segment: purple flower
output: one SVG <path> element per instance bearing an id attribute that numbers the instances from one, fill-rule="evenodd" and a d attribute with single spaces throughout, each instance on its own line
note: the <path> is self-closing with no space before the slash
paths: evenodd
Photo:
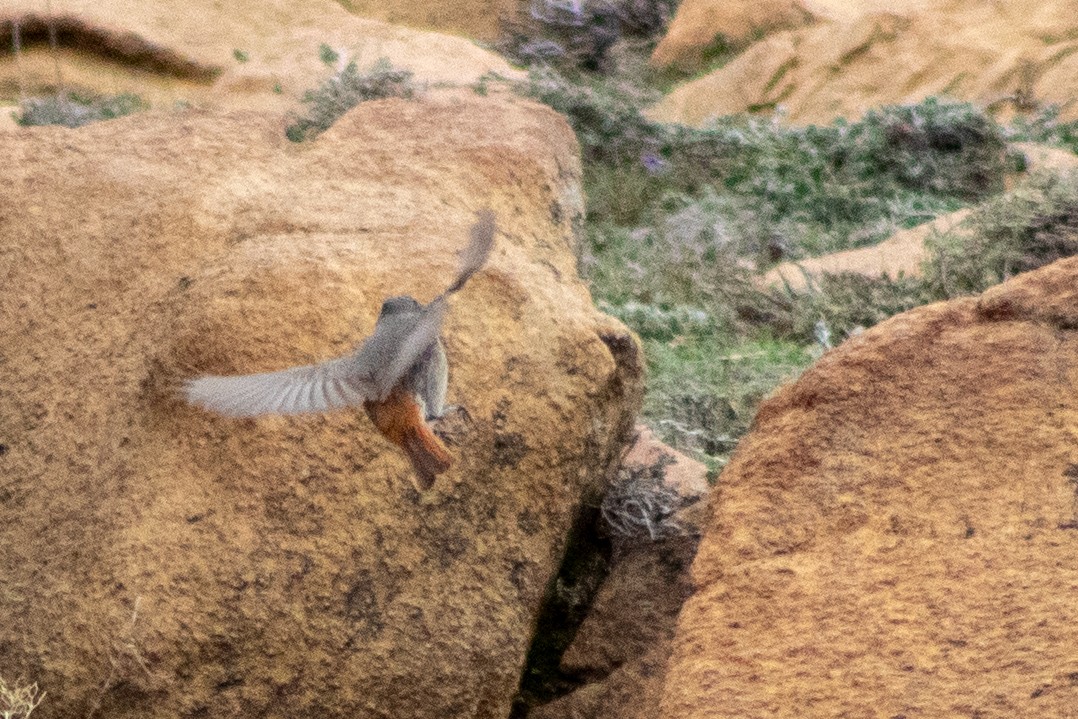
<path id="1" fill-rule="evenodd" d="M 669 163 L 656 153 L 652 152 L 646 152 L 640 157 L 641 163 L 649 174 L 656 175 L 662 174 L 668 170 Z"/>

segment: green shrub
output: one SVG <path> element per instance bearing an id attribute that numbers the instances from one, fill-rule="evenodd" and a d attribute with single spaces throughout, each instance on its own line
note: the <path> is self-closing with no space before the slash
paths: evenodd
<path id="1" fill-rule="evenodd" d="M 615 44 L 627 38 L 638 38 L 653 44 L 661 36 L 677 5 L 677 0 L 602 0 L 598 2 L 585 0 L 532 0 L 521 4 L 519 11 L 503 20 L 501 37 L 497 43 L 498 49 L 522 65 L 556 67 L 566 70 L 585 69 L 595 71 L 611 71 L 608 55 Z"/>
<path id="2" fill-rule="evenodd" d="M 944 103 L 931 98 L 918 105 L 892 107 L 870 112 L 859 122 L 838 121 L 832 125 L 789 128 L 761 120 L 726 119 L 710 131 L 728 159 L 722 167 L 722 183 L 728 191 L 744 198 L 766 232 L 786 236 L 793 255 L 823 253 L 876 243 L 899 228 L 911 226 L 1001 190 L 1007 163 L 1001 128 L 968 104 Z"/>
<path id="3" fill-rule="evenodd" d="M 327 44 L 324 43 L 319 46 L 319 57 L 323 64 L 331 65 L 337 62 L 340 57 L 339 53 Z"/>
<path id="4" fill-rule="evenodd" d="M 732 161 L 720 154 L 721 147 L 712 142 L 708 145 L 696 135 L 691 135 L 676 128 L 651 127 L 649 132 L 640 133 L 638 141 L 630 144 L 597 143 L 602 153 L 618 152 L 620 156 L 616 160 L 585 163 L 584 184 L 588 200 L 588 216 L 598 222 L 612 222 L 624 226 L 635 226 L 660 222 L 669 213 L 698 200 L 717 196 L 724 167 Z M 747 204 L 728 191 L 720 194 L 733 220 L 751 210 Z"/>
<path id="5" fill-rule="evenodd" d="M 783 296 L 777 302 L 786 302 L 787 312 L 779 313 L 781 320 L 775 323 L 787 338 L 801 342 L 819 341 L 821 331 L 830 337 L 830 343 L 837 344 L 860 329 L 866 329 L 894 315 L 933 301 L 935 298 L 920 278 L 900 277 L 893 279 L 886 277 L 870 277 L 855 273 L 823 274 L 812 282 L 808 291 L 779 293 Z"/>
<path id="6" fill-rule="evenodd" d="M 1005 146 L 1002 128 L 983 112 L 966 103 L 949 102 L 930 97 L 917 105 L 894 106 L 871 112 L 859 123 L 865 134 L 864 150 L 866 163 L 871 169 L 886 172 L 906 187 L 927 190 L 968 200 L 978 200 L 1002 191 L 1005 166 Z"/>
<path id="7" fill-rule="evenodd" d="M 964 223 L 948 232 L 931 236 L 926 241 L 929 251 L 924 273 L 924 282 L 929 292 L 941 298 L 980 292 L 1020 272 L 1031 270 L 1067 256 L 1078 254 L 1078 173 L 1072 172 L 1067 174 L 1037 173 L 1009 193 L 988 201 L 976 209 Z"/>
<path id="8" fill-rule="evenodd" d="M 578 84 L 550 69 L 534 70 L 518 90 L 564 113 L 577 134 L 585 161 L 585 185 L 592 219 L 627 226 L 647 224 L 664 215 L 671 195 L 699 196 L 710 188 L 734 200 L 726 206 L 740 216 L 750 215 L 758 247 L 778 237 L 788 256 L 796 258 L 874 244 L 901 228 L 910 227 L 1000 191 L 1009 165 L 1001 127 L 969 104 L 945 102 L 931 98 L 917 105 L 882 108 L 855 122 L 838 121 L 830 126 L 786 127 L 774 121 L 742 117 L 727 118 L 706 129 L 661 125 L 647 120 L 639 110 L 653 95 L 617 80 L 591 79 Z"/>
<path id="9" fill-rule="evenodd" d="M 801 343 L 763 338 L 755 339 L 714 334 L 685 337 L 675 342 L 643 340 L 648 366 L 648 387 L 644 407 L 644 417 L 664 440 L 679 449 L 697 454 L 714 466 L 724 465 L 741 437 L 747 432 L 760 402 L 782 383 L 793 379 L 814 360 L 812 354 Z"/>
<path id="10" fill-rule="evenodd" d="M 635 164 L 584 163 L 583 183 L 587 200 L 587 217 L 591 224 L 610 224 L 625 228 L 629 228 L 647 224 L 654 219 L 656 214 L 653 208 L 655 197 L 669 191 L 669 186 L 665 178 L 652 176 Z"/>
<path id="11" fill-rule="evenodd" d="M 514 16 L 503 22 L 502 36 L 498 44 L 499 50 L 521 64 L 550 66 L 564 69 L 583 68 L 596 71 L 605 68 L 608 50 L 622 36 L 619 20 L 608 5 L 554 0 L 534 0 Z"/>
<path id="12" fill-rule="evenodd" d="M 1078 154 L 1078 120 L 1068 121 L 1060 121 L 1059 116 L 1061 111 L 1058 106 L 1050 106 L 1031 118 L 1018 117 L 1008 132 L 1009 139 L 1016 141 L 1031 141 L 1065 148 Z"/>
<path id="13" fill-rule="evenodd" d="M 297 118 L 286 130 L 286 136 L 295 143 L 312 139 L 329 128 L 338 119 L 349 110 L 364 101 L 389 97 L 412 97 L 415 92 L 411 71 L 393 68 L 387 58 L 381 58 L 365 72 L 360 72 L 355 61 L 351 62 L 324 82 L 320 87 L 306 92 L 301 100 L 308 106 L 307 115 Z M 320 57 L 326 58 L 324 49 Z"/>
<path id="14" fill-rule="evenodd" d="M 60 125 L 71 128 L 75 128 L 95 122 L 113 119 L 147 109 L 148 105 L 137 95 L 126 93 L 113 96 L 87 95 L 72 92 L 65 95 L 56 95 L 28 98 L 21 103 L 19 113 L 15 115 L 17 123 L 24 126 Z"/>
<path id="15" fill-rule="evenodd" d="M 576 133 L 586 163 L 604 163 L 613 164 L 637 161 L 646 148 L 655 146 L 664 133 L 662 127 L 646 119 L 640 112 L 640 108 L 657 99 L 657 95 L 626 84 L 595 79 L 574 82 L 551 68 L 537 68 L 530 71 L 527 80 L 516 85 L 517 92 L 548 105 L 566 117 Z"/>

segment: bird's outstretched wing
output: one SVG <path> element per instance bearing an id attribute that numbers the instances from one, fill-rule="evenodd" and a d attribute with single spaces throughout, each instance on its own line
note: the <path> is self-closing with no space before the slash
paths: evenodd
<path id="1" fill-rule="evenodd" d="M 497 228 L 495 213 L 488 208 L 477 212 L 477 220 L 470 230 L 470 242 L 460 253 L 460 260 L 457 278 L 440 297 L 444 297 L 457 291 L 486 263 L 492 249 Z"/>
<path id="2" fill-rule="evenodd" d="M 324 411 L 360 405 L 369 400 L 383 401 L 400 380 L 438 339 L 447 304 L 442 298 L 419 310 L 416 317 L 406 320 L 410 325 L 398 341 L 377 330 L 354 354 L 319 363 L 266 373 L 237 376 L 206 376 L 188 380 L 183 387 L 184 398 L 190 403 L 226 416 L 247 417 L 265 414 L 297 414 Z"/>
<path id="3" fill-rule="evenodd" d="M 226 416 L 247 417 L 265 414 L 295 414 L 323 411 L 361 404 L 375 395 L 372 380 L 357 373 L 353 356 L 347 356 L 312 365 L 296 367 L 274 372 L 230 377 L 220 376 L 205 376 L 187 381 L 184 386 L 184 396 L 188 402 Z"/>
<path id="4" fill-rule="evenodd" d="M 461 254 L 457 278 L 447 290 L 412 316 L 398 318 L 396 322 L 406 323 L 402 331 L 376 331 L 354 354 L 320 363 L 266 373 L 231 377 L 207 376 L 188 380 L 183 387 L 184 398 L 190 403 L 227 416 L 246 417 L 268 414 L 294 414 L 324 411 L 362 404 L 368 400 L 383 401 L 398 383 L 438 340 L 447 307 L 447 297 L 461 288 L 486 262 L 490 254 L 496 230 L 495 214 L 488 209 L 479 212 L 477 221 L 471 229 L 471 241 Z"/>

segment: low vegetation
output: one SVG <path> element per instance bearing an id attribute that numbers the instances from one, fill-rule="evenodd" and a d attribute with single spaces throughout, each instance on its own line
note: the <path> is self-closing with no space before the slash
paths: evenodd
<path id="1" fill-rule="evenodd" d="M 649 371 L 645 418 L 664 439 L 720 469 L 750 425 L 760 401 L 779 384 L 794 377 L 830 346 L 899 312 L 946 297 L 978 291 L 1013 274 L 1075 251 L 1076 191 L 1072 181 L 1053 177 L 1037 180 L 1003 196 L 1005 178 L 1024 168 L 1021 156 L 1008 150 L 1008 141 L 1023 138 L 1078 150 L 1078 123 L 1062 123 L 1052 111 L 1006 128 L 972 105 L 938 98 L 871 111 L 858 121 L 838 121 L 827 126 L 791 127 L 781 122 L 781 108 L 772 116 L 727 117 L 702 130 L 651 122 L 641 110 L 659 97 L 665 79 L 640 72 L 641 60 L 654 43 L 621 40 L 594 53 L 602 43 L 557 40 L 584 31 L 568 19 L 582 4 L 541 2 L 511 38 L 519 58 L 530 63 L 529 79 L 515 89 L 565 114 L 581 143 L 588 208 L 581 266 L 601 307 L 633 327 L 644 342 Z M 922 278 L 821 277 L 807 292 L 760 290 L 754 279 L 775 263 L 874 244 L 895 232 L 971 204 L 980 207 L 963 227 L 932 240 L 932 257 Z M 607 23 L 589 32 L 609 33 Z"/>
<path id="2" fill-rule="evenodd" d="M 361 102 L 388 97 L 411 97 L 417 92 L 410 71 L 393 67 L 387 58 L 383 58 L 362 72 L 355 61 L 348 62 L 330 76 L 318 87 L 305 93 L 301 101 L 307 106 L 306 114 L 296 117 L 286 130 L 286 136 L 295 143 L 312 139 L 326 130 L 343 115 Z M 339 54 L 324 44 L 320 50 L 320 57 L 327 66 L 339 61 Z"/>
<path id="3" fill-rule="evenodd" d="M 74 128 L 100 121 L 113 119 L 148 109 L 148 105 L 137 95 L 127 93 L 116 95 L 98 95 L 71 92 L 28 98 L 21 102 L 19 110 L 14 116 L 17 123 L 24 126 L 35 126 L 58 125 Z"/>
<path id="4" fill-rule="evenodd" d="M 1056 106 L 1048 106 L 1031 118 L 1017 118 L 1008 133 L 1010 139 L 1017 141 L 1030 141 L 1068 149 L 1072 152 L 1078 153 L 1078 120 L 1066 121 L 1060 120 L 1060 108 Z"/>
<path id="5" fill-rule="evenodd" d="M 500 51 L 524 65 L 542 64 L 567 69 L 583 68 L 594 71 L 610 70 L 615 66 L 609 54 L 620 43 L 640 38 L 648 45 L 662 33 L 675 10 L 679 0 L 604 0 L 600 2 L 586 2 L 579 0 L 534 0 L 528 3 L 521 3 L 517 12 L 505 18 L 501 40 L 496 44 Z"/>
<path id="6" fill-rule="evenodd" d="M 930 260 L 926 263 L 924 285 L 934 299 L 980 292 L 1018 273 L 1034 269 L 1061 258 L 1078 254 L 1078 172 L 1035 174 L 1011 192 L 992 199 L 979 206 L 964 223 L 948 232 L 929 237 Z"/>
<path id="7" fill-rule="evenodd" d="M 777 304 L 785 304 L 784 309 L 777 312 L 778 322 L 793 337 L 811 337 L 828 346 L 835 346 L 845 339 L 894 315 L 938 299 L 925 285 L 920 278 L 898 277 L 870 277 L 856 273 L 825 274 L 812 282 L 806 292 L 772 291 Z"/>

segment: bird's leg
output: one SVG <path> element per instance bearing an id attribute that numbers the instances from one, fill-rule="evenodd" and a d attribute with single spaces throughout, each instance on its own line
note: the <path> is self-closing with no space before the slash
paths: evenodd
<path id="1" fill-rule="evenodd" d="M 441 416 L 427 418 L 427 423 L 436 435 L 451 446 L 459 446 L 463 437 L 472 423 L 472 418 L 467 409 L 459 405 L 451 405 L 443 408 Z"/>
<path id="2" fill-rule="evenodd" d="M 470 420 L 470 414 L 462 405 L 449 405 L 443 407 L 440 414 L 429 413 L 425 415 L 428 422 L 435 422 L 446 418 L 452 415 L 463 415 L 465 419 Z"/>

